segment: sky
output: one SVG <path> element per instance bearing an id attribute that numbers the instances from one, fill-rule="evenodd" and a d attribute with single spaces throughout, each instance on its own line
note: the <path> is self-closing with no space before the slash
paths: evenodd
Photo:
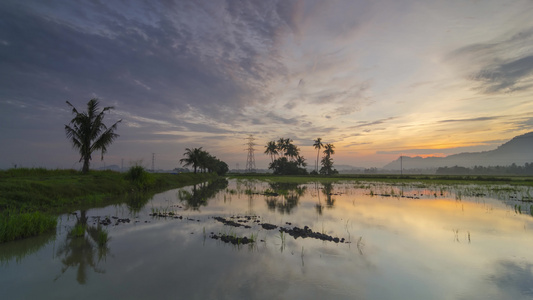
<path id="1" fill-rule="evenodd" d="M 444 156 L 457 153 L 492 150 L 516 136 L 533 130 L 533 0 L 429 0 L 237 1 L 190 0 L 170 1 L 107 1 L 1 0 L 0 5 L 0 168 L 33 167 L 82 169 L 79 156 L 66 137 L 64 128 L 73 117 L 66 100 L 82 112 L 91 98 L 98 98 L 102 106 L 114 106 L 103 121 L 109 125 L 121 119 L 117 132 L 120 136 L 109 148 L 102 162 L 99 154 L 94 154 L 90 167 L 143 165 L 151 169 L 153 157 L 156 170 L 177 168 L 186 148 L 201 147 L 233 168 L 245 169 L 247 157 L 247 136 L 255 137 L 254 155 L 257 168 L 267 168 L 271 158 L 263 153 L 267 142 L 283 137 L 292 139 L 312 167 L 317 157 L 312 141 L 319 137 L 335 146 L 334 164 L 361 167 L 381 167 L 400 156 Z"/>

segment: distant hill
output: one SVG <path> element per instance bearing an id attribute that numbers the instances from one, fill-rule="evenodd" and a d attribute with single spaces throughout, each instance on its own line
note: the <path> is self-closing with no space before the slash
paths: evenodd
<path id="1" fill-rule="evenodd" d="M 485 166 L 508 166 L 514 163 L 519 166 L 533 162 L 533 131 L 522 135 L 517 136 L 493 150 L 481 152 L 466 153 L 462 153 L 451 155 L 444 157 L 429 157 L 425 158 L 419 157 L 403 157 L 402 161 L 403 169 L 435 169 L 441 167 L 447 167 L 460 166 L 464 167 Z M 383 167 L 383 169 L 396 170 L 400 170 L 400 157 Z"/>

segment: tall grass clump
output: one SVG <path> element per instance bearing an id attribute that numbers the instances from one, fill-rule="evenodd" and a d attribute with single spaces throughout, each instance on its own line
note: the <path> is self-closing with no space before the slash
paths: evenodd
<path id="1" fill-rule="evenodd" d="M 149 187 L 154 184 L 154 179 L 152 175 L 146 171 L 144 167 L 137 165 L 136 166 L 132 166 L 126 173 L 125 178 L 131 182 L 136 187 L 140 189 L 145 189 Z"/>
<path id="2" fill-rule="evenodd" d="M 22 213 L 16 214 L 7 212 L 3 214 L 0 220 L 0 242 L 6 242 L 38 235 L 55 229 L 57 225 L 57 218 L 40 212 Z"/>

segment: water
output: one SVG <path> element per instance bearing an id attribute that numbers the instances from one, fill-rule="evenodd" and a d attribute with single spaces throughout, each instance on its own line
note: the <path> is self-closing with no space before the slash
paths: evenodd
<path id="1" fill-rule="evenodd" d="M 363 182 L 291 184 L 271 184 L 259 181 L 231 180 L 209 185 L 205 184 L 161 193 L 150 199 L 133 199 L 127 204 L 84 211 L 88 230 L 78 238 L 69 234 L 81 218 L 82 212 L 62 216 L 55 234 L 0 245 L 0 283 L 2 299 L 107 299 L 111 298 L 130 299 L 412 299 L 533 299 L 533 219 L 527 199 L 529 191 L 527 187 L 429 186 L 414 184 L 400 186 Z M 310 238 L 294 238 L 287 233 L 263 229 L 262 222 L 288 228 L 308 226 L 312 231 L 345 240 L 337 243 Z M 256 243 L 244 245 L 228 244 L 211 238 L 211 233 L 255 238 Z M 231 227 L 213 218 L 222 217 L 250 227 Z M 97 245 L 97 237 L 102 230 L 111 238 L 102 246 Z M 101 221 L 108 217 L 112 224 L 98 226 L 97 216 Z M 260 195 L 266 191 L 280 194 Z M 155 213 L 171 217 L 150 216 Z"/>

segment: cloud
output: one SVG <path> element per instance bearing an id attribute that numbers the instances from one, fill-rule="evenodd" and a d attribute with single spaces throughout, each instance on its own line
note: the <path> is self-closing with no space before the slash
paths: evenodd
<path id="1" fill-rule="evenodd" d="M 487 94 L 507 93 L 530 89 L 533 85 L 533 50 L 529 47 L 533 42 L 533 27 L 519 30 L 513 34 L 508 33 L 502 37 L 493 40 L 486 43 L 480 43 L 468 45 L 455 50 L 450 53 L 447 58 L 460 64 L 462 68 L 466 67 L 469 79 L 479 83 L 478 89 Z"/>
<path id="2" fill-rule="evenodd" d="M 484 92 L 489 94 L 501 92 L 510 92 L 528 89 L 532 87 L 530 75 L 533 75 L 533 55 L 507 61 L 503 63 L 490 65 L 473 76 L 473 80 L 482 82 Z"/>
<path id="3" fill-rule="evenodd" d="M 499 116 L 494 116 L 492 117 L 479 117 L 475 118 L 459 119 L 451 119 L 441 120 L 437 122 L 439 123 L 444 123 L 463 122 L 474 122 L 485 121 L 496 120 L 502 118 Z"/>
<path id="4" fill-rule="evenodd" d="M 441 148 L 433 149 L 435 148 L 425 149 L 403 149 L 388 151 L 377 151 L 376 154 L 381 154 L 385 155 L 396 154 L 420 155 L 443 154 L 448 155 L 461 153 L 468 152 L 477 152 L 490 150 L 494 150 L 498 145 L 508 141 L 509 140 L 487 140 L 489 141 L 475 142 L 476 145 L 459 147 Z M 489 147 L 490 149 L 486 149 Z"/>
<path id="5" fill-rule="evenodd" d="M 284 17 L 290 15 L 291 5 L 276 6 L 274 2 L 257 1 L 240 3 L 234 1 L 214 3 L 210 1 L 180 2 L 167 6 L 162 2 L 133 2 L 127 6 L 114 2 L 101 3 L 97 6 L 83 1 L 84 11 L 78 10 L 78 5 L 61 5 L 61 10 L 51 8 L 56 2 L 34 3 L 40 9 L 31 9 L 31 3 L 18 4 L 7 1 L 0 8 L 0 14 L 3 24 L 0 34 L 6 45 L 0 47 L 0 55 L 5 58 L 0 63 L 0 77 L 4 94 L 16 94 L 21 87 L 27 89 L 23 100 L 34 101 L 56 97 L 67 99 L 79 98 L 97 91 L 107 99 L 117 100 L 125 109 L 145 110 L 146 114 L 176 110 L 187 111 L 189 104 L 215 120 L 226 120 L 241 107 L 268 100 L 270 96 L 267 83 L 286 71 L 277 58 L 276 40 L 288 27 Z M 235 110 L 222 110 L 232 106 Z"/>
<path id="6" fill-rule="evenodd" d="M 365 121 L 361 121 L 357 122 L 360 124 L 353 126 L 351 126 L 347 129 L 357 129 L 365 127 L 368 127 L 376 125 L 380 125 L 396 119 L 398 118 L 396 117 L 389 117 L 387 118 L 378 120 L 370 122 Z"/>

